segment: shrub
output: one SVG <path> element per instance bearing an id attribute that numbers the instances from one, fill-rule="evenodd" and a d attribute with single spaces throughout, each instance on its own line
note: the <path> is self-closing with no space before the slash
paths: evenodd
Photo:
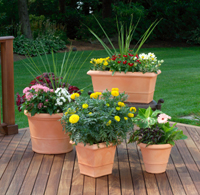
<path id="1" fill-rule="evenodd" d="M 31 56 L 37 56 L 38 54 L 42 55 L 46 53 L 51 53 L 52 49 L 55 53 L 56 52 L 59 50 L 65 49 L 66 47 L 65 42 L 60 39 L 60 38 L 55 36 L 47 35 L 40 37 L 39 37 L 34 40 L 28 39 L 23 36 L 25 35 L 20 35 L 22 36 L 19 36 L 14 39 L 13 48 L 14 53 L 20 54 L 21 55 L 25 55 L 29 54 Z"/>

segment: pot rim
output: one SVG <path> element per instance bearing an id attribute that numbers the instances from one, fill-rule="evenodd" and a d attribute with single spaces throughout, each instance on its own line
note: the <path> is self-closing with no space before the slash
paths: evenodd
<path id="1" fill-rule="evenodd" d="M 36 114 L 33 116 L 30 115 L 32 114 L 26 111 L 28 110 L 24 110 L 24 114 L 28 117 L 41 118 L 59 118 L 60 119 L 63 115 L 63 113 L 58 113 L 50 115 L 51 114 L 45 113 Z"/>
<path id="2" fill-rule="evenodd" d="M 170 144 L 156 144 L 150 145 L 146 147 L 147 144 L 141 143 L 139 143 L 138 146 L 142 148 L 149 149 L 156 149 L 154 150 L 159 149 L 164 149 L 171 148 L 174 146 Z"/>
<path id="3" fill-rule="evenodd" d="M 132 77 L 130 76 L 146 77 L 154 77 L 160 74 L 161 74 L 161 70 L 158 70 L 157 74 L 153 72 L 148 72 L 144 73 L 140 72 L 126 72 L 128 73 L 121 72 L 121 73 L 116 71 L 113 76 L 124 76 L 128 77 L 126 76 Z M 91 76 L 97 75 L 106 76 L 112 76 L 112 72 L 110 71 L 100 71 L 94 70 L 90 70 L 86 73 Z"/>
<path id="4" fill-rule="evenodd" d="M 112 144 L 114 143 L 109 143 L 111 144 L 107 146 L 109 147 L 107 147 L 105 142 L 101 143 L 97 144 L 99 145 L 95 144 L 91 145 L 89 143 L 84 146 L 85 145 L 81 142 L 82 143 L 79 143 L 75 146 L 78 147 L 76 146 L 81 147 L 82 147 L 93 150 L 101 149 L 105 148 L 114 147 L 112 146 L 116 147 L 117 146 Z"/>

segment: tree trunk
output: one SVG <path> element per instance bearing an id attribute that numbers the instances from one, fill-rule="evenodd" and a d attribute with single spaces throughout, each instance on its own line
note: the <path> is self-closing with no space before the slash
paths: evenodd
<path id="1" fill-rule="evenodd" d="M 65 11 L 65 4 L 66 6 L 65 0 L 59 0 L 59 4 L 60 10 L 59 9 L 60 13 L 63 13 L 64 15 Z"/>
<path id="2" fill-rule="evenodd" d="M 21 30 L 23 35 L 27 38 L 32 39 L 32 35 L 31 31 L 29 18 L 27 6 L 27 1 L 25 0 L 18 0 L 18 4 L 19 18 L 21 25 Z"/>
<path id="3" fill-rule="evenodd" d="M 112 9 L 111 4 L 112 0 L 102 0 L 102 14 L 103 18 L 108 18 L 112 16 Z"/>

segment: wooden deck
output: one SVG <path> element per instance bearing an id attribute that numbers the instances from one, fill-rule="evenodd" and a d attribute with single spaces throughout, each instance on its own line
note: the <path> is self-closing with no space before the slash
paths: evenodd
<path id="1" fill-rule="evenodd" d="M 183 141 L 177 141 L 172 150 L 166 173 L 154 175 L 145 172 L 142 160 L 141 153 L 135 144 L 129 144 L 123 143 L 117 147 L 117 150 L 112 175 L 102 177 L 95 179 L 84 175 L 80 175 L 76 155 L 75 148 L 71 153 L 56 155 L 42 155 L 33 152 L 31 148 L 30 134 L 28 128 L 19 130 L 19 134 L 6 136 L 0 135 L 0 195 L 15 195 L 19 194 L 27 195 L 31 194 L 38 195 L 52 195 L 61 194 L 66 195 L 70 194 L 77 195 L 81 194 L 92 195 L 120 194 L 151 195 L 155 195 L 159 194 L 166 195 L 182 195 L 186 194 L 191 195 L 195 195 L 200 194 L 200 127 L 185 125 L 178 125 L 189 138 Z"/>

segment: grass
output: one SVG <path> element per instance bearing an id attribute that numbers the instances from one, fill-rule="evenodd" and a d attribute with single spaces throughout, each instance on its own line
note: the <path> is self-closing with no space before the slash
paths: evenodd
<path id="1" fill-rule="evenodd" d="M 165 61 L 161 67 L 162 73 L 157 77 L 156 90 L 155 88 L 154 100 L 157 101 L 161 98 L 165 101 L 162 107 L 162 111 L 171 116 L 173 121 L 196 125 L 196 121 L 192 121 L 187 119 L 180 119 L 181 116 L 184 116 L 199 113 L 200 107 L 199 89 L 200 85 L 200 78 L 199 74 L 200 70 L 200 47 L 193 47 L 183 48 L 177 47 L 179 48 L 151 48 L 141 49 L 140 52 L 154 52 L 159 59 L 163 59 Z M 24 66 L 23 59 L 14 63 L 15 95 L 18 91 L 22 95 L 22 90 L 28 85 L 33 78 Z M 71 84 L 79 87 L 80 89 L 86 87 L 85 92 L 92 90 L 92 86 L 91 77 L 86 74 L 90 67 L 89 58 L 81 69 L 76 78 Z M 19 113 L 16 105 L 15 110 L 16 124 L 18 124 L 20 129 L 28 126 L 27 118 L 23 113 Z M 93 51 L 91 58 L 107 57 L 106 52 L 102 50 L 98 51 Z M 58 64 L 61 64 L 63 57 L 64 53 L 57 53 L 57 60 Z M 42 67 L 39 57 L 34 57 L 34 61 Z M 84 51 L 83 58 L 87 57 L 92 51 Z M 75 66 L 73 69 L 75 72 L 80 68 Z M 49 60 L 51 59 L 51 55 L 48 55 Z M 72 58 L 74 54 L 73 52 L 71 58 Z"/>

